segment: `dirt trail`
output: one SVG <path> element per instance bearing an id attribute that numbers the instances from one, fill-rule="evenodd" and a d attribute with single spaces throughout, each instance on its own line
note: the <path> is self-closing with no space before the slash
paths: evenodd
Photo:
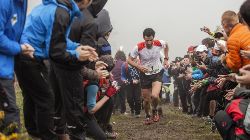
<path id="1" fill-rule="evenodd" d="M 174 107 L 169 105 L 164 105 L 163 107 L 165 116 L 160 121 L 160 122 L 145 126 L 143 123 L 144 116 L 142 113 L 141 118 L 134 118 L 129 115 L 113 115 L 112 122 L 115 122 L 114 126 L 114 130 L 119 134 L 118 140 L 155 140 L 221 140 L 221 139 L 218 133 L 211 133 L 209 124 L 206 124 L 204 120 L 198 118 L 194 118 L 188 115 L 181 113 L 181 111 Z"/>

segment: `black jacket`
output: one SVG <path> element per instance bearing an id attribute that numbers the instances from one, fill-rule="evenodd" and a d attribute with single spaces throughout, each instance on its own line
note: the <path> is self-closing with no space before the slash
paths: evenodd
<path id="1" fill-rule="evenodd" d="M 97 19 L 96 17 L 95 21 L 98 27 L 98 32 L 97 34 L 98 38 L 97 47 L 97 51 L 100 56 L 105 55 L 111 55 L 111 46 L 108 41 L 107 41 L 105 37 L 106 33 L 111 32 L 113 28 L 111 24 L 111 23 L 108 11 L 104 9 L 97 15 Z"/>
<path id="2" fill-rule="evenodd" d="M 55 16 L 53 24 L 51 37 L 50 42 L 49 56 L 52 62 L 53 63 L 57 66 L 64 69 L 72 70 L 81 69 L 83 64 L 89 63 L 87 62 L 82 62 L 78 61 L 77 57 L 67 52 L 67 41 L 68 37 L 67 34 L 69 30 L 71 24 L 71 20 L 74 17 L 69 14 L 74 11 L 73 6 L 68 0 L 57 0 L 57 2 L 63 5 L 68 8 L 68 9 L 58 6 L 55 12 Z"/>
<path id="3" fill-rule="evenodd" d="M 70 39 L 83 45 L 88 45 L 94 48 L 97 48 L 97 44 L 98 38 L 97 33 L 98 35 L 98 26 L 96 22 L 95 21 L 95 17 L 96 19 L 97 15 L 103 8 L 107 2 L 107 0 L 93 0 L 92 4 L 87 8 L 89 9 L 85 9 L 81 12 L 85 15 L 84 16 L 83 18 L 75 18 L 72 24 L 71 29 L 70 35 Z"/>

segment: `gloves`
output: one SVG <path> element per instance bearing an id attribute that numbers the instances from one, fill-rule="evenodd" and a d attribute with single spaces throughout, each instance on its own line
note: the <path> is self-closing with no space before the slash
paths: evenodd
<path id="1" fill-rule="evenodd" d="M 109 97 L 110 98 L 117 93 L 117 91 L 115 87 L 114 86 L 110 86 L 110 88 L 109 86 L 105 93 L 105 95 Z"/>

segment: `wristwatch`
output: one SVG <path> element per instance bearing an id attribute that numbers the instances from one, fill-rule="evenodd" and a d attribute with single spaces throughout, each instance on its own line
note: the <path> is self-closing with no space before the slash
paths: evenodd
<path id="1" fill-rule="evenodd" d="M 169 57 L 165 57 L 164 60 L 169 60 Z"/>

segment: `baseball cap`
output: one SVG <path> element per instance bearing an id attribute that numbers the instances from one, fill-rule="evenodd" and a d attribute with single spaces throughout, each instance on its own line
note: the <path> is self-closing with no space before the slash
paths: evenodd
<path id="1" fill-rule="evenodd" d="M 195 47 L 194 46 L 190 46 L 189 48 L 188 46 L 188 52 L 192 53 L 193 51 L 194 53 L 194 49 Z"/>
<path id="2" fill-rule="evenodd" d="M 208 51 L 207 47 L 204 45 L 200 45 L 196 48 L 196 52 L 201 52 Z"/>

